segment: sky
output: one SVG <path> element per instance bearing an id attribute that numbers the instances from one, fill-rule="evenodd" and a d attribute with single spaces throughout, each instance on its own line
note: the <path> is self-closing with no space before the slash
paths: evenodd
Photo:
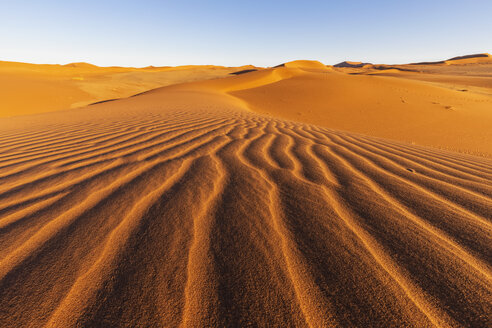
<path id="1" fill-rule="evenodd" d="M 167 1 L 147 0 L 87 0 L 83 1 L 63 0 L 0 0 L 0 60 L 40 63 L 53 63 L 88 62 L 101 66 L 172 66 L 188 64 L 210 64 L 232 66 L 251 64 L 259 66 L 272 66 L 295 59 L 315 59 L 327 64 L 334 64 L 346 60 L 391 64 L 448 59 L 455 56 L 492 51 L 492 0 L 412 0 L 333 1 L 221 0 L 198 1 L 186 0 Z"/>

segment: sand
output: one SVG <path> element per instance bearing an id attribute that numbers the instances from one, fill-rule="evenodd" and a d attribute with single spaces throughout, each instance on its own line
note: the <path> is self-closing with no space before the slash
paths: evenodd
<path id="1" fill-rule="evenodd" d="M 490 327 L 492 295 L 492 159 L 485 154 L 491 151 L 480 136 L 490 141 L 484 120 L 490 117 L 480 106 L 491 101 L 486 94 L 460 92 L 428 81 L 362 74 L 352 75 L 310 62 L 296 63 L 220 79 L 166 86 L 129 98 L 96 104 L 88 107 L 0 119 L 0 327 L 468 327 Z M 435 105 L 435 112 L 443 127 L 435 136 L 431 130 L 438 124 L 425 125 L 419 107 L 411 102 L 438 100 L 443 104 L 452 104 L 460 94 L 461 108 L 453 112 Z M 336 103 L 349 96 L 367 101 L 371 116 L 357 110 L 351 99 L 334 113 Z M 469 129 L 465 139 L 455 118 L 443 114 L 462 112 L 472 118 L 462 123 Z M 397 99 L 403 93 L 409 107 Z M 405 141 L 405 134 L 420 144 Z M 461 152 L 438 149 L 457 147 Z M 378 100 L 389 107 L 376 106 Z"/>
<path id="2" fill-rule="evenodd" d="M 492 59 L 490 64 L 482 66 L 471 75 L 448 74 L 447 66 L 438 68 L 434 66 L 432 73 L 415 73 L 392 69 L 379 70 L 371 69 L 355 73 L 351 69 L 348 73 L 339 68 L 321 70 L 277 68 L 270 70 L 249 73 L 233 79 L 229 79 L 228 84 L 234 84 L 241 79 L 249 79 L 259 81 L 261 74 L 279 75 L 278 71 L 282 70 L 282 78 L 252 87 L 244 88 L 240 85 L 228 93 L 243 100 L 251 110 L 269 115 L 312 124 L 384 138 L 471 154 L 490 157 L 492 153 Z"/>
<path id="3" fill-rule="evenodd" d="M 34 114 L 72 108 L 83 107 L 92 103 L 112 99 L 128 97 L 155 88 L 173 84 L 224 77 L 235 71 L 253 68 L 249 66 L 236 68 L 207 65 L 201 66 L 157 67 L 134 68 L 130 67 L 100 67 L 86 63 L 75 63 L 64 65 L 42 65 L 0 61 L 0 117 L 7 117 Z"/>

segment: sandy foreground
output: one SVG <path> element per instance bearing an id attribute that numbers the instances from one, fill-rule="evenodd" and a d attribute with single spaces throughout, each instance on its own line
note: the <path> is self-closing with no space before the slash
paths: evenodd
<path id="1" fill-rule="evenodd" d="M 48 99 L 40 110 L 11 98 L 8 105 L 2 104 L 0 124 L 0 327 L 453 327 L 486 327 L 492 325 L 492 60 L 488 57 L 471 57 L 443 62 L 393 66 L 352 63 L 329 67 L 315 61 L 298 61 L 267 69 L 247 67 L 233 68 L 196 67 L 175 70 L 154 68 L 168 86 L 137 94 L 121 73 L 159 84 L 140 69 L 104 75 L 104 83 L 83 85 L 86 91 L 93 87 L 92 99 L 60 93 L 66 108 L 83 101 L 102 100 L 93 95 L 126 83 L 120 99 L 72 109 L 43 113 L 51 105 Z M 82 90 L 71 75 L 66 84 L 45 72 L 46 76 L 72 90 Z M 20 86 L 33 77 L 9 68 Z M 87 71 L 100 69 L 78 64 Z"/>

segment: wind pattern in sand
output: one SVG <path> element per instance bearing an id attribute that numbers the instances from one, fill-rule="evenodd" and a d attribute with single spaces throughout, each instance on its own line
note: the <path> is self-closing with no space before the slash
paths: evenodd
<path id="1" fill-rule="evenodd" d="M 116 112 L 117 102 L 98 105 L 71 119 L 53 119 L 67 114 L 48 114 L 26 128 L 21 125 L 3 126 L 0 138 L 0 327 L 244 327 L 248 326 L 373 327 L 485 327 L 491 325 L 491 244 L 492 162 L 487 159 L 406 144 L 267 117 L 243 111 L 202 108 L 191 111 L 181 108 L 161 110 L 156 106 Z"/>

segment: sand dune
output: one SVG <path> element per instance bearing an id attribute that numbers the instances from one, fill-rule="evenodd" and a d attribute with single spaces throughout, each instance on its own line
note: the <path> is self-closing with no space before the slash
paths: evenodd
<path id="1" fill-rule="evenodd" d="M 327 66 L 324 64 L 318 61 L 314 60 L 298 60 L 289 62 L 282 64 L 283 67 L 293 68 L 310 69 L 317 69 L 326 70 Z"/>
<path id="2" fill-rule="evenodd" d="M 373 65 L 369 63 L 358 62 L 348 61 L 344 61 L 337 64 L 333 65 L 334 67 L 345 68 L 361 68 L 368 65 Z"/>
<path id="3" fill-rule="evenodd" d="M 161 88 L 131 98 L 98 104 L 85 108 L 0 120 L 0 327 L 238 327 L 251 326 L 304 327 L 486 327 L 491 325 L 492 280 L 491 246 L 492 162 L 489 158 L 472 156 L 272 117 L 273 113 L 287 117 L 294 104 L 313 116 L 301 120 L 323 123 L 310 89 L 323 80 L 355 84 L 359 90 L 368 101 L 375 90 L 361 91 L 378 83 L 387 92 L 391 83 L 409 102 L 432 99 L 426 93 L 437 88 L 412 81 L 364 76 L 350 76 L 305 64 L 247 73 L 225 79 Z M 398 120 L 386 122 L 410 133 L 406 121 L 421 119 L 414 106 L 407 119 L 395 100 L 385 100 L 382 92 L 374 97 L 393 103 Z M 336 100 L 336 94 L 322 84 L 315 94 L 324 95 L 321 102 Z M 439 88 L 441 102 L 452 101 L 459 94 Z M 355 119 L 354 132 L 360 122 L 350 106 L 343 111 L 347 122 Z M 436 105 L 436 114 L 441 120 L 448 111 Z M 252 108 L 271 111 L 271 116 L 255 113 Z M 458 130 L 446 137 L 452 141 L 461 137 Z M 335 114 L 325 124 L 341 124 Z M 289 97 L 289 90 L 295 90 L 300 101 Z M 423 127 L 412 136 L 429 133 Z M 270 104 L 260 94 L 269 94 Z M 455 124 L 442 122 L 450 130 Z M 385 128 L 376 126 L 373 135 Z M 388 128 L 394 138 L 399 134 Z"/>
<path id="4" fill-rule="evenodd" d="M 255 71 L 227 78 L 210 81 L 202 81 L 169 87 L 174 90 L 202 92 L 209 92 L 231 96 L 242 104 L 245 109 L 267 115 L 368 135 L 487 157 L 492 156 L 492 132 L 490 128 L 492 120 L 492 88 L 490 77 L 465 76 L 451 76 L 443 74 L 422 74 L 432 78 L 406 76 L 410 73 L 396 70 L 380 75 L 372 75 L 372 71 L 354 73 L 347 73 L 337 68 L 326 67 L 318 62 L 304 61 L 296 61 L 279 67 Z M 492 65 L 487 70 L 492 73 Z M 459 80 L 461 85 L 454 84 Z"/>
<path id="5" fill-rule="evenodd" d="M 481 54 L 476 54 L 460 56 L 454 57 L 447 60 L 431 62 L 426 62 L 411 64 L 414 65 L 420 65 L 424 64 L 429 65 L 429 64 L 433 65 L 435 64 L 454 65 L 473 64 L 492 63 L 492 56 L 486 52 Z"/>
<path id="6" fill-rule="evenodd" d="M 226 67 L 212 66 L 149 67 L 143 68 L 121 67 L 100 67 L 86 63 L 75 63 L 64 65 L 41 65 L 0 61 L 0 117 L 34 114 L 84 106 L 92 103 L 111 99 L 128 97 L 147 90 L 172 84 L 223 77 L 233 72 L 251 67 L 230 68 Z"/>

